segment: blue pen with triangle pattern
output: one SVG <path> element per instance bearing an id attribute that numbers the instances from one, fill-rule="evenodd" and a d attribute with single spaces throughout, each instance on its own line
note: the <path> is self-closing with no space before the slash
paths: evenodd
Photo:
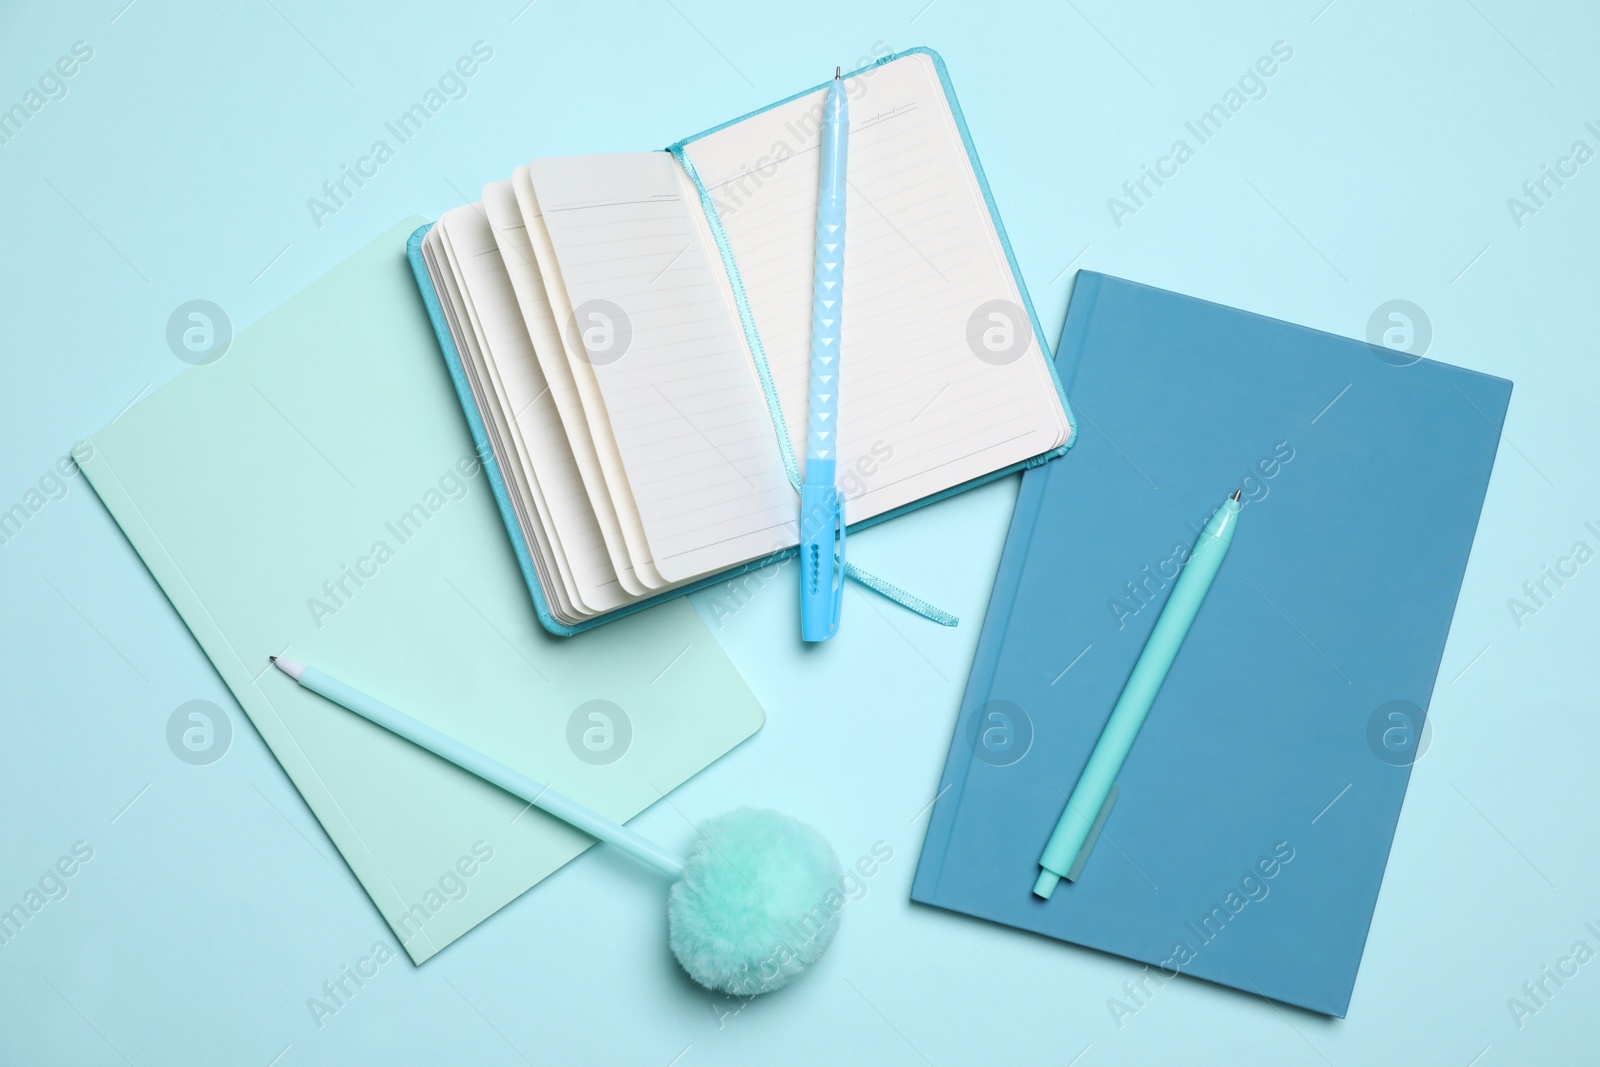
<path id="1" fill-rule="evenodd" d="M 836 485 L 841 332 L 848 130 L 848 102 L 838 69 L 824 100 L 820 152 L 820 176 L 814 266 L 806 453 L 800 517 L 801 625 L 803 641 L 826 641 L 838 632 L 844 585 L 844 500 Z"/>

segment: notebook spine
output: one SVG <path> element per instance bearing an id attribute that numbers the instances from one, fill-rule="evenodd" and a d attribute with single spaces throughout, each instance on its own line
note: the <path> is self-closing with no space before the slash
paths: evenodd
<path id="1" fill-rule="evenodd" d="M 1011 617 L 1051 478 L 1058 468 L 1048 462 L 1025 470 L 957 721 L 939 793 L 946 798 L 935 805 L 913 886 L 912 899 L 936 904 L 939 879 L 975 752 L 969 742 L 975 719 L 991 697 L 1000 654 L 1005 645 Z M 1070 388 L 1100 289 L 1102 274 L 1080 271 L 1074 287 L 1069 316 L 1056 351 L 1057 377 Z"/>
<path id="2" fill-rule="evenodd" d="M 988 701 L 1022 577 L 1053 466 L 1024 472 L 1012 522 L 1005 543 L 962 701 L 939 789 L 939 799 L 932 814 L 912 888 L 912 899 L 936 904 L 940 877 L 973 759 L 974 721 Z"/>
<path id="3" fill-rule="evenodd" d="M 1104 275 L 1096 272 L 1080 271 L 1076 277 L 1070 295 L 1069 311 L 1058 347 L 1056 362 L 1057 373 L 1070 395 L 1074 382 L 1084 344 L 1096 306 Z"/>

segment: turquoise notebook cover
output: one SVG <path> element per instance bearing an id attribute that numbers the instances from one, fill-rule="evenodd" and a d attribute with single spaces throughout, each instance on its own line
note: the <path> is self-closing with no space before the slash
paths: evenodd
<path id="1" fill-rule="evenodd" d="M 797 547 L 778 552 L 573 625 L 563 623 L 552 614 L 493 451 L 435 289 L 422 257 L 421 244 L 432 224 L 426 224 L 413 232 L 407 253 L 441 351 L 448 366 L 470 428 L 489 474 L 489 479 L 540 622 L 552 634 L 570 636 L 656 604 L 769 566 L 795 555 Z M 928 55 L 937 73 L 1041 352 L 1050 364 L 1052 353 L 1028 292 L 942 58 L 930 48 L 914 48 L 883 57 L 868 66 L 844 75 L 847 80 L 909 55 Z M 1064 454 L 1076 441 L 1077 425 L 1058 375 L 1052 375 L 1070 424 L 1069 440 L 1059 448 L 859 522 L 849 524 L 847 531 L 860 530 Z M 681 143 L 687 145 L 714 132 L 824 88 L 823 83 L 686 138 Z"/>
<path id="2" fill-rule="evenodd" d="M 1098 274 L 1079 273 L 1057 357 L 1083 431 L 1071 458 L 1026 473 L 916 874 L 912 899 L 1143 962 L 1149 989 L 1185 973 L 1335 1017 L 1346 1014 L 1400 811 L 1486 491 L 1512 386 L 1511 382 Z M 1062 884 L 1048 903 L 1031 895 L 1041 851 L 1159 613 L 1186 550 L 1212 510 L 1237 488 L 1245 503 L 1232 548 L 1118 778 L 1119 795 L 1078 882 Z"/>

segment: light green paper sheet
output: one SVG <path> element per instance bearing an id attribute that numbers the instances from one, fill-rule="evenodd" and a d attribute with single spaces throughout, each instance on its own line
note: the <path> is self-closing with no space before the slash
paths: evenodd
<path id="1" fill-rule="evenodd" d="M 572 639 L 554 638 L 540 627 L 405 259 L 406 238 L 423 220 L 410 220 L 390 231 L 239 336 L 220 361 L 184 373 L 93 437 L 87 476 L 415 962 L 422 962 L 587 848 L 590 838 L 301 688 L 268 666 L 268 654 L 285 654 L 314 664 L 613 818 L 627 820 L 760 728 L 764 712 L 687 600 L 679 598 Z"/>

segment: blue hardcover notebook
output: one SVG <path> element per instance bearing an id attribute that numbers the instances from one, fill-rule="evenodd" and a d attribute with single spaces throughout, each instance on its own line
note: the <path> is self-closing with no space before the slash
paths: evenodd
<path id="1" fill-rule="evenodd" d="M 807 402 L 822 85 L 658 151 L 536 159 L 412 236 L 411 263 L 492 485 L 542 624 L 564 636 L 791 555 L 799 538 L 798 502 Z M 844 278 L 837 313 L 843 330 L 834 445 L 849 529 L 858 529 L 1064 452 L 1074 432 L 1064 395 L 941 60 L 925 48 L 881 58 L 844 78 L 851 112 Z M 868 575 L 851 575 L 933 619 L 955 620 Z"/>
<path id="2" fill-rule="evenodd" d="M 1336 1017 L 1346 1012 L 1484 497 L 1512 387 L 1507 381 L 1098 274 L 1079 273 L 1057 357 L 1083 431 L 1070 459 L 1026 472 L 912 890 L 913 899 L 1144 962 L 1155 984 L 1185 973 Z M 1076 883 L 1063 882 L 1049 902 L 1031 895 L 1041 851 L 1159 613 L 1186 551 L 1211 511 L 1237 488 L 1245 501 L 1232 548 L 1117 780 L 1118 797 Z"/>

